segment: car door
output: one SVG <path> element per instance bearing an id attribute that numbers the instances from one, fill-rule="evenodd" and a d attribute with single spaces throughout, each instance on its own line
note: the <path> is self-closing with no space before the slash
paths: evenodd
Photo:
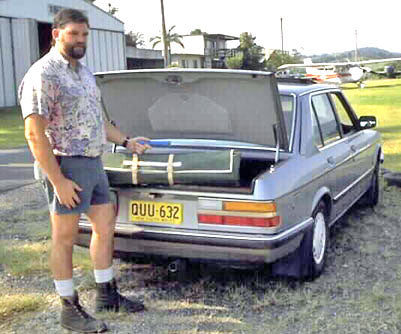
<path id="1" fill-rule="evenodd" d="M 353 158 L 352 159 L 352 167 L 349 171 L 349 174 L 352 178 L 351 182 L 354 189 L 350 190 L 355 198 L 356 197 L 365 191 L 366 187 L 369 182 L 369 178 L 365 177 L 371 170 L 372 166 L 372 156 L 376 148 L 372 145 L 367 145 L 366 138 L 364 135 L 363 131 L 359 130 L 358 121 L 357 117 L 341 92 L 330 92 L 330 96 L 336 111 L 338 117 L 343 138 L 345 138 L 351 150 Z"/>
<path id="2" fill-rule="evenodd" d="M 335 217 L 340 214 L 348 207 L 344 197 L 354 178 L 350 174 L 350 169 L 354 168 L 352 159 L 353 153 L 347 140 L 343 136 L 337 116 L 329 92 L 311 95 L 311 99 L 313 132 L 313 137 L 314 143 L 317 147 L 324 163 L 325 172 L 323 175 L 323 185 L 329 188 L 333 199 L 333 213 Z"/>

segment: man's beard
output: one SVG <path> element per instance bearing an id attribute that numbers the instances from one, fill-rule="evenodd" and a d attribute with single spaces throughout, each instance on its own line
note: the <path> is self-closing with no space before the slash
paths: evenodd
<path id="1" fill-rule="evenodd" d="M 86 52 L 86 45 L 72 45 L 66 44 L 65 47 L 65 51 L 68 56 L 74 59 L 80 59 L 84 57 Z"/>

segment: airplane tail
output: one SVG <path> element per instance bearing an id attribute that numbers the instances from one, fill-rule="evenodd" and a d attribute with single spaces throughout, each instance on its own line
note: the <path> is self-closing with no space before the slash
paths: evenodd
<path id="1" fill-rule="evenodd" d="M 305 70 L 307 74 L 309 74 L 314 75 L 316 72 L 314 68 L 312 67 L 307 67 L 306 65 Z M 305 58 L 303 61 L 304 64 L 307 65 L 311 65 L 313 63 L 311 58 Z"/>

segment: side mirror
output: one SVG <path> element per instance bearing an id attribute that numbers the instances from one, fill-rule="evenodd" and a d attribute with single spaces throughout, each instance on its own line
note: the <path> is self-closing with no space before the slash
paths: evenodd
<path id="1" fill-rule="evenodd" d="M 359 119 L 359 124 L 361 129 L 367 129 L 371 128 L 376 127 L 377 123 L 376 117 L 374 116 L 361 116 Z"/>

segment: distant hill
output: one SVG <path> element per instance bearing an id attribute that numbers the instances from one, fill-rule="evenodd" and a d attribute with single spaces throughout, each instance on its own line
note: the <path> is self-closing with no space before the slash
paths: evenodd
<path id="1" fill-rule="evenodd" d="M 373 59 L 392 58 L 397 57 L 401 57 L 401 53 L 396 52 L 392 52 L 385 50 L 373 47 L 358 48 L 358 60 Z M 308 56 L 314 62 L 332 62 L 351 61 L 355 61 L 355 51 L 354 50 L 350 51 L 347 51 L 339 53 L 325 54 Z"/>

